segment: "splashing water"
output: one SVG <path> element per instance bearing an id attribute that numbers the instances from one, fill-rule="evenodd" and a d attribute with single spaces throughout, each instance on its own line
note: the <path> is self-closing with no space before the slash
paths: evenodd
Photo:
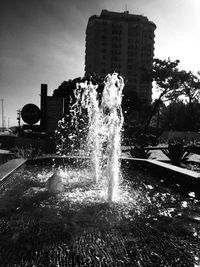
<path id="1" fill-rule="evenodd" d="M 104 81 L 104 88 L 100 98 L 97 91 L 98 86 L 86 81 L 83 83 L 78 83 L 74 93 L 75 95 L 76 101 L 71 108 L 71 117 L 72 115 L 71 124 L 80 132 L 87 132 L 86 144 L 84 149 L 86 155 L 89 155 L 91 163 L 91 169 L 93 173 L 94 182 L 98 183 L 102 179 L 106 179 L 107 187 L 107 200 L 110 202 L 118 199 L 118 191 L 120 172 L 120 167 L 119 158 L 121 151 L 121 131 L 123 123 L 123 117 L 121 105 L 122 99 L 122 92 L 124 85 L 124 79 L 114 72 L 112 75 L 108 74 Z M 83 121 L 83 114 L 87 114 L 87 129 L 83 129 L 80 127 L 80 115 Z"/>
<path id="2" fill-rule="evenodd" d="M 117 200 L 118 195 L 119 173 L 120 173 L 119 158 L 121 151 L 121 131 L 123 123 L 123 117 L 121 105 L 122 97 L 122 91 L 124 86 L 124 82 L 122 77 L 117 78 L 119 76 L 115 73 L 112 75 L 108 75 L 105 80 L 105 86 L 103 91 L 101 107 L 102 117 L 102 134 L 103 138 L 102 139 L 106 144 L 106 154 L 108 158 L 107 167 L 108 192 L 108 201 Z"/>
<path id="3" fill-rule="evenodd" d="M 83 91 L 81 99 L 81 105 L 80 107 L 85 109 L 87 110 L 88 118 L 88 125 L 87 144 L 87 148 L 90 155 L 92 166 L 93 171 L 94 169 L 94 179 L 96 183 L 99 181 L 100 171 L 101 146 L 99 136 L 99 130 L 101 127 L 101 117 L 98 99 L 97 92 L 98 85 L 94 85 L 90 82 L 88 85 L 87 81 L 84 83 L 78 84 L 78 88 L 80 86 Z M 78 100 L 80 97 L 80 91 L 79 92 Z M 79 111 L 81 112 L 80 108 Z"/>

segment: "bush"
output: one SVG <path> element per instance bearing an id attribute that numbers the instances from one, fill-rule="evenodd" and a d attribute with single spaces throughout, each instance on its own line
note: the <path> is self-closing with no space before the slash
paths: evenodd
<path id="1" fill-rule="evenodd" d="M 144 146 L 140 145 L 136 145 L 136 146 L 131 147 L 130 152 L 131 156 L 136 158 L 140 158 L 147 159 L 150 157 L 151 153 L 150 151 L 146 150 Z"/>
<path id="2" fill-rule="evenodd" d="M 173 139 L 175 140 L 169 140 L 168 144 L 168 148 L 167 149 L 163 151 L 166 156 L 170 159 L 173 165 L 180 166 L 180 164 L 186 162 L 188 159 L 188 155 L 189 157 L 190 152 L 187 152 L 183 141 L 178 139 Z"/>

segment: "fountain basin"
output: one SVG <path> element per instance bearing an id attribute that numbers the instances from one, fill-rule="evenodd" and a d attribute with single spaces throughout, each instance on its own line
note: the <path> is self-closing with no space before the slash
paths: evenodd
<path id="1" fill-rule="evenodd" d="M 51 157 L 27 161 L 24 166 L 5 178 L 8 183 L 1 188 L 0 203 L 0 262 L 5 266 L 115 266 L 193 266 L 199 264 L 200 248 L 199 244 L 200 232 L 200 211 L 199 206 L 200 202 L 196 195 L 180 195 L 174 188 L 166 186 L 164 182 L 156 177 L 156 174 L 161 174 L 160 170 L 161 166 L 156 167 L 148 161 L 126 159 L 122 159 L 122 169 L 123 181 L 121 187 L 121 197 L 120 201 L 109 204 L 99 196 L 100 188 L 94 186 L 90 178 L 90 173 L 87 169 L 87 159 L 80 157 Z M 65 192 L 55 195 L 48 192 L 45 187 L 45 180 L 52 172 L 52 163 L 54 171 L 60 166 L 67 166 L 66 175 L 70 173 L 69 180 L 65 185 Z M 153 177 L 147 170 L 154 173 Z M 80 172 L 80 166 L 84 173 Z M 166 170 L 161 173 L 166 174 Z"/>
<path id="2" fill-rule="evenodd" d="M 127 158 L 121 158 L 121 164 L 125 166 L 125 165 L 129 168 L 134 168 L 138 169 L 145 170 L 161 179 L 165 179 L 167 181 L 172 185 L 176 185 L 180 186 L 189 190 L 193 190 L 198 194 L 200 191 L 200 173 L 182 168 L 180 167 L 174 166 L 165 162 L 154 160 L 149 159 Z M 50 165 L 54 164 L 57 166 L 67 164 L 71 166 L 79 166 L 86 167 L 89 163 L 90 160 L 89 157 L 77 156 L 67 156 L 63 157 L 59 156 L 50 156 L 46 157 L 40 157 L 32 159 L 26 160 L 22 158 L 20 159 L 14 159 L 0 166 L 0 183 L 5 180 L 17 169 L 23 165 L 31 165 L 36 164 L 40 166 L 43 165 Z"/>

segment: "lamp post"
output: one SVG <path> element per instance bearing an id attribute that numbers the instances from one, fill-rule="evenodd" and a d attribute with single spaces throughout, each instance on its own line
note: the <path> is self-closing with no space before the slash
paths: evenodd
<path id="1" fill-rule="evenodd" d="M 4 104 L 3 106 L 4 99 L 1 99 L 2 105 L 2 132 L 4 129 Z"/>
<path id="2" fill-rule="evenodd" d="M 21 109 L 17 110 L 17 115 L 18 125 L 20 129 L 20 125 L 21 115 L 21 110 L 19 110 Z"/>

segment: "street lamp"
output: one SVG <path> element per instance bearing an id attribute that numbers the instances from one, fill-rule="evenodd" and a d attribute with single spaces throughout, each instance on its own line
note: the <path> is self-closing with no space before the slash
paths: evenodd
<path id="1" fill-rule="evenodd" d="M 21 109 L 17 110 L 17 115 L 18 125 L 20 129 L 21 114 L 21 110 L 19 110 Z"/>
<path id="2" fill-rule="evenodd" d="M 4 99 L 1 99 L 2 105 L 2 131 L 4 131 L 4 108 L 3 103 Z"/>

